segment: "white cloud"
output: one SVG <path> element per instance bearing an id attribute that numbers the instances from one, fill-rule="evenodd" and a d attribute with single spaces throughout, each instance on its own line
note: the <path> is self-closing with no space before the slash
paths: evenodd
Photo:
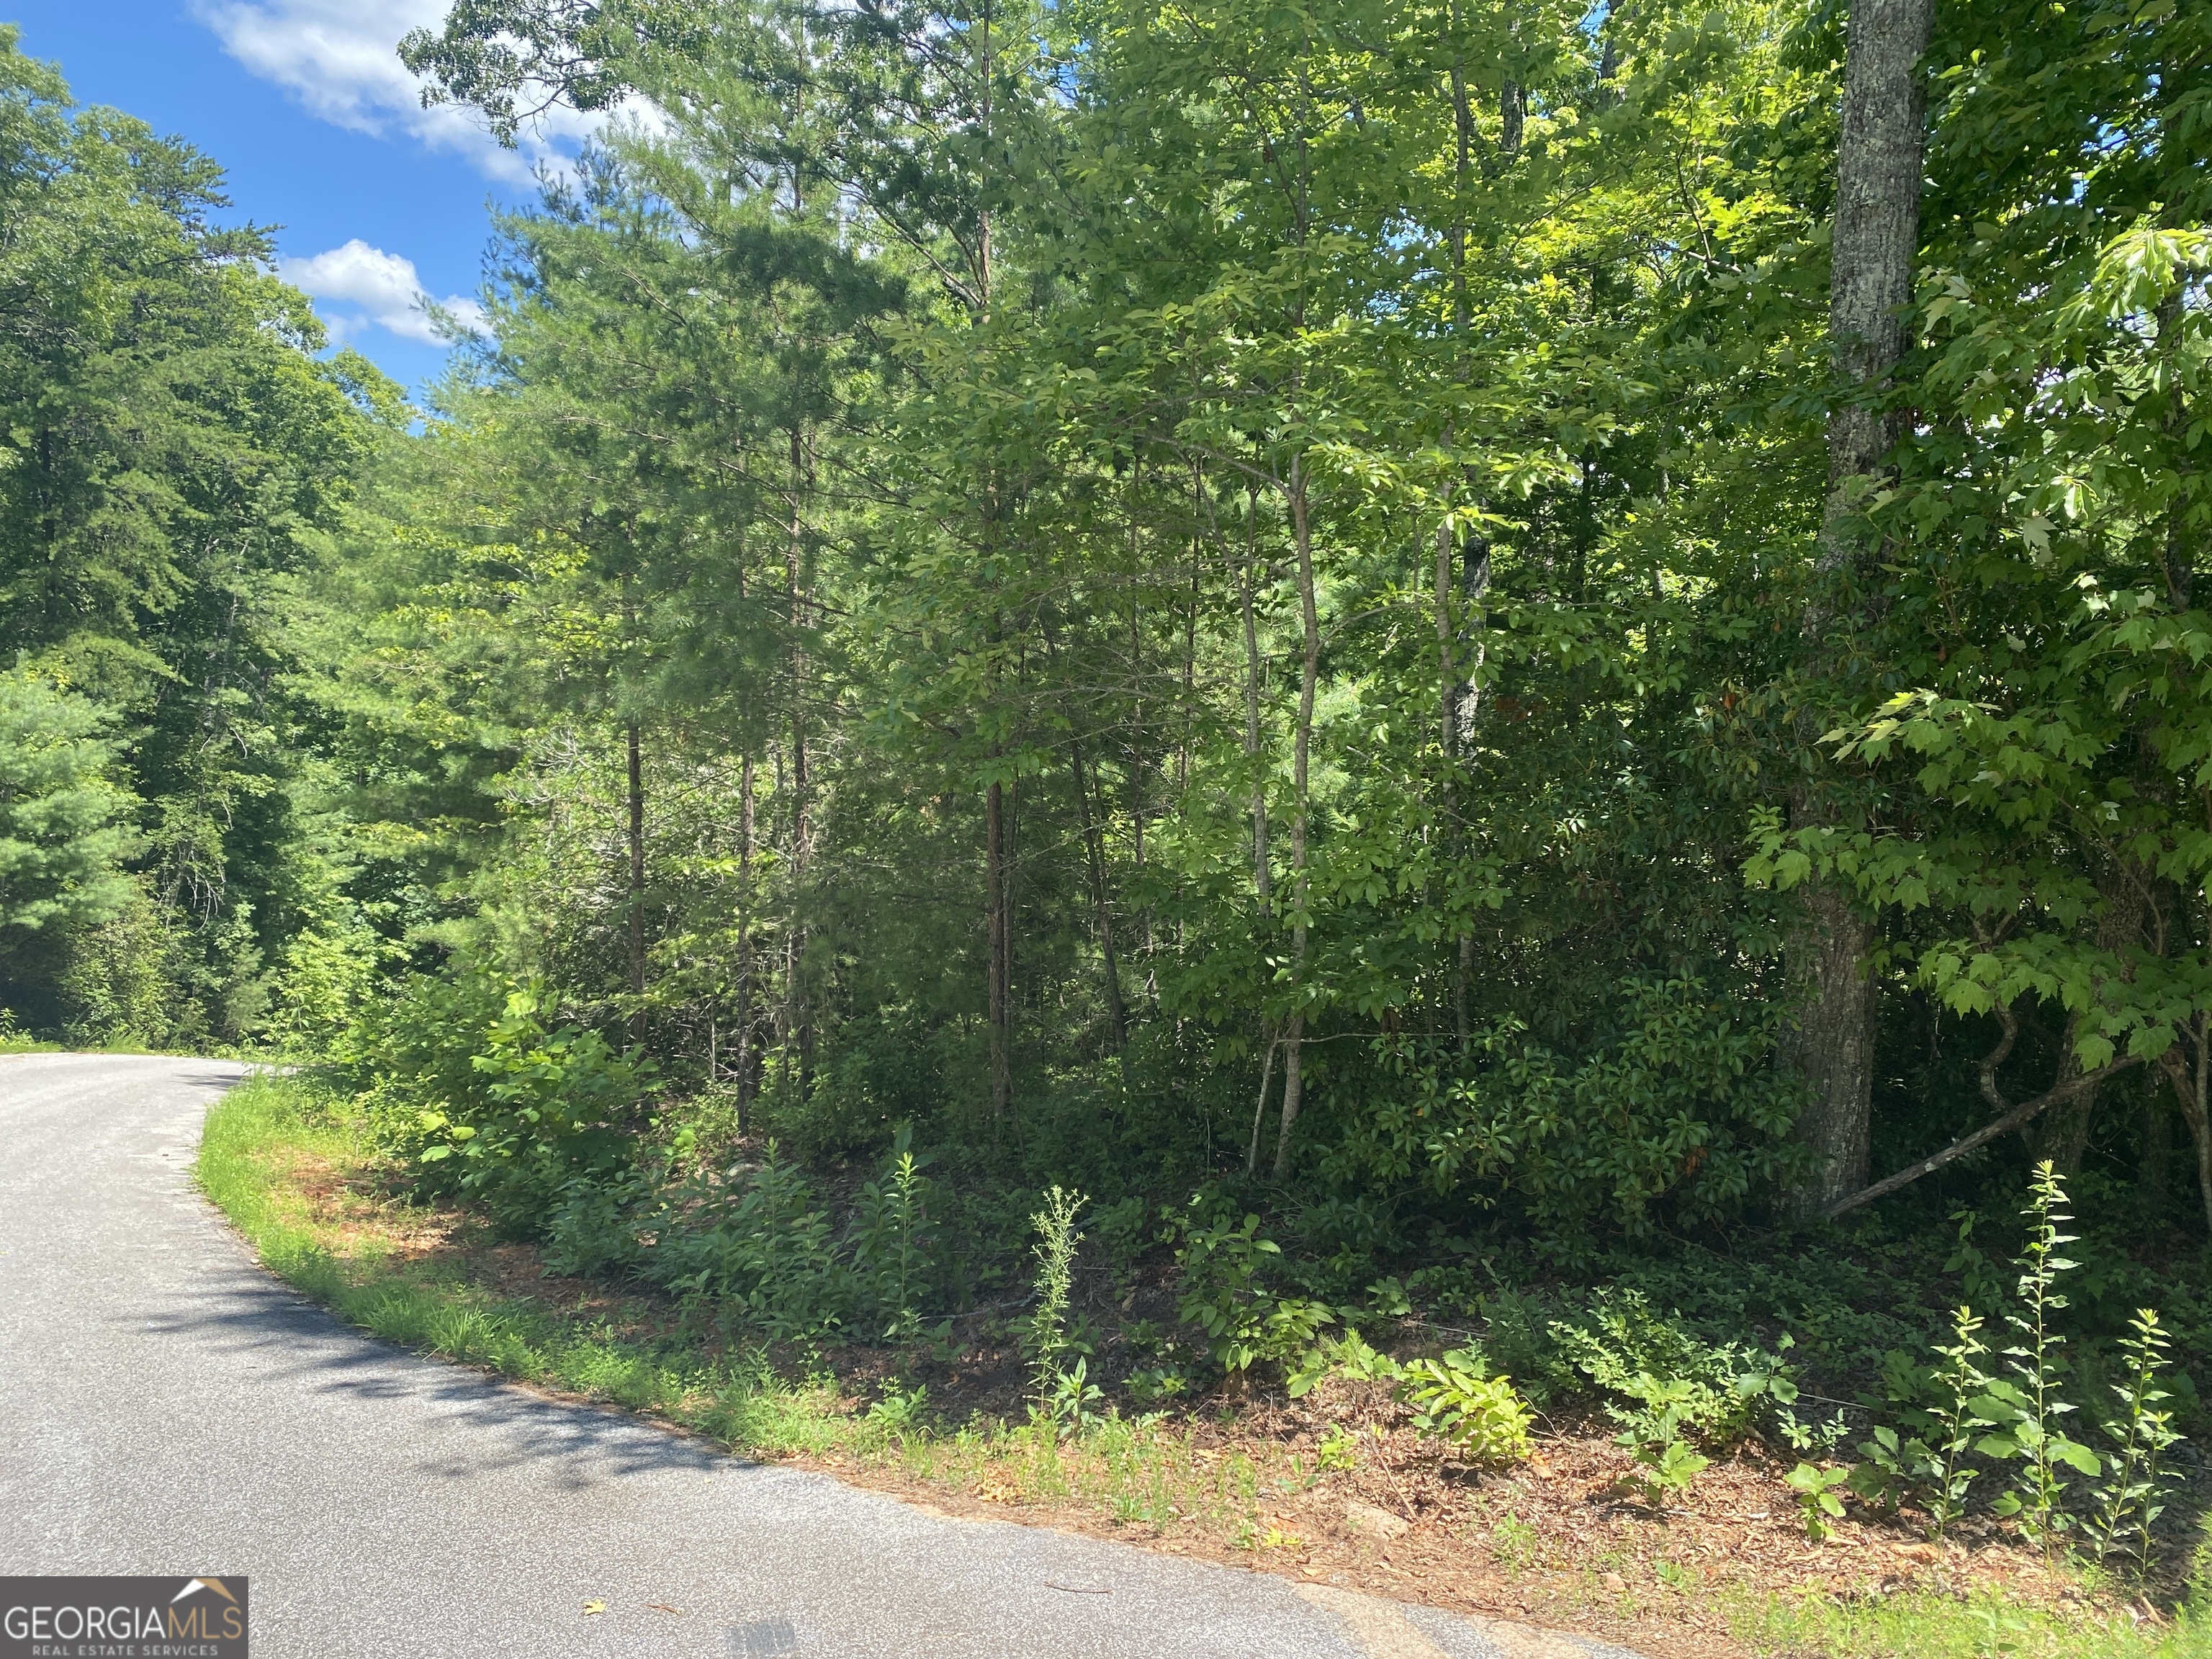
<path id="1" fill-rule="evenodd" d="M 195 15 L 249 72 L 284 88 L 314 116 L 343 128 L 381 136 L 404 134 L 432 149 L 460 153 L 487 174 L 510 183 L 526 184 L 539 161 L 559 165 L 560 149 L 594 130 L 600 121 L 564 109 L 549 112 L 535 134 L 526 135 L 521 153 L 504 149 L 489 137 L 475 112 L 447 105 L 426 110 L 420 104 L 420 84 L 397 58 L 397 42 L 411 28 L 440 27 L 447 12 L 447 0 L 190 0 Z"/>
<path id="2" fill-rule="evenodd" d="M 318 301 L 333 335 L 342 340 L 373 325 L 409 339 L 436 344 L 441 340 L 425 308 L 428 298 L 412 261 L 354 239 L 339 246 L 307 258 L 279 258 L 277 274 Z M 482 330 L 488 322 L 483 310 L 475 300 L 455 295 L 438 302 L 460 323 L 473 330 Z"/>

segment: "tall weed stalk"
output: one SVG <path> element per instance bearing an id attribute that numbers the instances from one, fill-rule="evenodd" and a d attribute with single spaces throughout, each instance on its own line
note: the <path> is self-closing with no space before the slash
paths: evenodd
<path id="1" fill-rule="evenodd" d="M 1039 1240 L 1033 1248 L 1038 1264 L 1035 1305 L 1029 1325 L 1031 1397 L 1040 1409 L 1048 1413 L 1060 1393 L 1062 1356 L 1067 1349 L 1066 1316 L 1074 1255 L 1084 1237 L 1073 1225 L 1085 1196 L 1054 1186 L 1047 1194 L 1043 1208 L 1030 1218 Z"/>
<path id="2" fill-rule="evenodd" d="M 2024 1535 L 2049 1552 L 2074 1522 L 2063 1505 L 2067 1482 L 2062 1467 L 2094 1478 L 2103 1468 L 2097 1454 L 2063 1432 L 2063 1419 L 2076 1408 L 2056 1393 L 2063 1371 L 2064 1336 L 2052 1328 L 2053 1317 L 2069 1304 L 2057 1287 L 2058 1275 L 2079 1265 L 2061 1253 L 2076 1237 L 2061 1231 L 2071 1220 L 2063 1185 L 2051 1161 L 2037 1165 L 2027 1212 L 2031 1225 L 2017 1286 L 2018 1308 L 2005 1316 L 2016 1340 L 2003 1351 L 2015 1382 L 2002 1387 L 1993 1382 L 1990 1393 L 2011 1408 L 2012 1422 L 1981 1441 L 1979 1449 L 1992 1455 L 2018 1458 L 2024 1466 L 2015 1484 L 1993 1507 L 1998 1514 L 2017 1516 Z"/>
<path id="3" fill-rule="evenodd" d="M 1979 1473 L 1967 1463 L 1978 1430 L 1991 1425 L 1975 1410 L 1990 1380 L 1978 1363 L 1989 1349 L 1978 1338 L 1983 1322 L 1970 1305 L 1962 1304 L 1954 1311 L 1954 1344 L 1936 1349 L 1945 1363 L 1937 1375 L 1944 1388 L 1945 1405 L 1931 1413 L 1937 1437 L 1927 1464 L 1933 1479 L 1928 1501 L 1931 1540 L 1941 1543 L 1950 1526 L 1964 1514 L 1969 1489 Z"/>
<path id="4" fill-rule="evenodd" d="M 2119 1344 L 2127 1366 L 2127 1378 L 2112 1388 L 2123 1409 L 2103 1425 L 2106 1435 L 2118 1449 L 2098 1491 L 2098 1505 L 2090 1528 L 2096 1560 L 2102 1565 L 2124 1536 L 2131 1539 L 2133 1563 L 2138 1574 L 2148 1571 L 2153 1543 L 2153 1525 L 2164 1510 L 2164 1497 L 2170 1481 L 2165 1455 L 2182 1437 L 2172 1426 L 2172 1413 L 2163 1406 L 2170 1395 L 2160 1384 L 2160 1374 L 2170 1363 L 2170 1341 L 2155 1310 L 2142 1309 L 2130 1322 L 2131 1334 Z"/>

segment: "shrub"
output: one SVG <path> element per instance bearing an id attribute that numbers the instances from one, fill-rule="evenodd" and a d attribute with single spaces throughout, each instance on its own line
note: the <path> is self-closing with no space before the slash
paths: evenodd
<path id="1" fill-rule="evenodd" d="M 1445 1441 L 1468 1462 L 1496 1463 L 1517 1460 L 1528 1455 L 1530 1413 L 1507 1377 L 1490 1376 L 1487 1360 L 1479 1349 L 1470 1346 L 1449 1352 L 1437 1358 L 1413 1361 L 1405 1366 L 1398 1395 L 1413 1407 L 1413 1425 L 1423 1435 Z"/>
<path id="2" fill-rule="evenodd" d="M 1279 1297 L 1262 1283 L 1262 1271 L 1280 1259 L 1279 1245 L 1259 1235 L 1259 1216 L 1249 1213 L 1237 1224 L 1218 1214 L 1210 1223 L 1187 1219 L 1177 1258 L 1183 1285 L 1177 1316 L 1205 1332 L 1214 1363 L 1235 1375 L 1261 1363 L 1283 1364 L 1312 1348 L 1320 1329 L 1335 1321 L 1334 1310 L 1315 1300 Z"/>
<path id="3" fill-rule="evenodd" d="M 633 1053 L 617 1053 L 598 1033 L 570 1024 L 548 1024 L 544 994 L 535 985 L 503 986 L 480 975 L 441 978 L 418 975 L 394 999 L 377 1006 L 351 1036 L 342 1058 L 370 1079 L 366 1100 L 380 1139 L 413 1168 L 418 1185 L 434 1195 L 460 1195 L 481 1205 L 504 1231 L 524 1237 L 542 1233 L 557 1201 L 579 1176 L 605 1177 L 623 1166 L 629 1142 L 622 1128 L 650 1079 L 649 1065 Z"/>
<path id="4" fill-rule="evenodd" d="M 901 1126 L 880 1176 L 863 1186 L 852 1218 L 851 1243 L 854 1271 L 886 1340 L 908 1340 L 920 1329 L 918 1304 L 928 1297 L 933 1279 L 930 1251 L 937 1231 L 930 1212 L 934 1186 L 921 1171 L 933 1158 L 911 1151 L 911 1127 Z"/>
<path id="5" fill-rule="evenodd" d="M 1720 994 L 1695 975 L 1626 979 L 1615 990 L 1611 1030 L 1579 1057 L 1558 1054 L 1509 1018 L 1480 1037 L 1468 1060 L 1446 1047 L 1401 1038 L 1379 1039 L 1371 1060 L 1382 1079 L 1352 1067 L 1328 1097 L 1344 1129 L 1326 1164 L 1334 1185 L 1346 1189 L 1419 1182 L 1442 1194 L 1469 1185 L 1492 1196 L 1509 1195 L 1544 1229 L 1567 1237 L 1615 1229 L 1636 1237 L 1651 1232 L 1664 1211 L 1689 1222 L 1733 1215 L 1759 1194 L 1785 1188 L 1806 1170 L 1807 1149 L 1791 1136 L 1802 1096 L 1787 1073 L 1768 1063 L 1789 1010 L 1752 997 Z"/>
<path id="6" fill-rule="evenodd" d="M 651 1241 L 641 1249 L 641 1269 L 647 1278 L 680 1294 L 708 1298 L 718 1304 L 725 1324 L 750 1326 L 780 1340 L 811 1340 L 843 1325 L 858 1301 L 854 1275 L 838 1254 L 831 1217 L 802 1167 L 784 1159 L 772 1139 L 760 1164 L 726 1186 L 693 1182 L 664 1194 L 653 1221 Z"/>
<path id="7" fill-rule="evenodd" d="M 274 1006 L 262 1031 L 263 1039 L 280 1054 L 311 1062 L 321 1060 L 336 1049 L 368 1002 L 376 983 L 380 961 L 388 948 L 371 929 L 334 927 L 313 927 L 293 937 L 285 946 L 276 973 Z"/>
<path id="8" fill-rule="evenodd" d="M 1761 1401 L 1787 1406 L 1796 1395 L 1788 1367 L 1779 1357 L 1744 1343 L 1710 1344 L 1693 1335 L 1680 1320 L 1658 1314 L 1640 1291 L 1600 1289 L 1583 1316 L 1550 1322 L 1553 1380 L 1566 1385 L 1595 1386 L 1613 1420 L 1649 1437 L 1663 1415 L 1672 1425 L 1713 1443 L 1729 1443 L 1750 1430 Z"/>

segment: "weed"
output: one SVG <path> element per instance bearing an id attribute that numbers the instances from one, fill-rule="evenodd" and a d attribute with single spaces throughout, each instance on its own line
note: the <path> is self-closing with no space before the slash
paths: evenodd
<path id="1" fill-rule="evenodd" d="M 1547 1328 L 1558 1355 L 1552 1364 L 1556 1380 L 1571 1385 L 1585 1380 L 1604 1393 L 1633 1402 L 1634 1411 L 1609 1401 L 1605 1407 L 1614 1420 L 1639 1431 L 1651 1428 L 1662 1414 L 1708 1441 L 1726 1444 L 1747 1431 L 1761 1401 L 1786 1405 L 1797 1397 L 1787 1362 L 1743 1343 L 1713 1345 L 1700 1340 L 1676 1319 L 1660 1316 L 1639 1291 L 1600 1290 L 1587 1314 L 1577 1321 L 1554 1321 Z"/>
<path id="2" fill-rule="evenodd" d="M 1509 1510 L 1498 1519 L 1492 1532 L 1491 1548 L 1493 1557 L 1510 1572 L 1517 1573 L 1527 1567 L 1536 1557 L 1539 1538 L 1536 1529 Z"/>
<path id="3" fill-rule="evenodd" d="M 1664 1510 L 1669 1499 L 1684 1494 L 1711 1462 L 1680 1438 L 1680 1421 L 1671 1405 L 1653 1419 L 1627 1430 L 1615 1438 L 1615 1443 L 1634 1450 L 1636 1468 L 1623 1477 L 1622 1485 L 1653 1510 Z"/>
<path id="4" fill-rule="evenodd" d="M 1188 1221 L 1177 1260 L 1182 1270 L 1183 1291 L 1178 1304 L 1178 1316 L 1207 1334 L 1211 1357 L 1226 1371 L 1240 1374 L 1261 1361 L 1284 1363 L 1313 1348 L 1320 1328 L 1335 1322 L 1334 1310 L 1318 1301 L 1276 1296 L 1261 1283 L 1262 1268 L 1281 1255 L 1279 1245 L 1259 1235 L 1259 1216 L 1248 1213 L 1237 1225 L 1219 1216 L 1210 1223 Z"/>
<path id="5" fill-rule="evenodd" d="M 1328 1433 L 1319 1441 L 1316 1449 L 1317 1467 L 1323 1472 L 1348 1472 L 1358 1467 L 1358 1434 L 1331 1422 Z"/>
<path id="6" fill-rule="evenodd" d="M 1181 1370 L 1174 1367 L 1149 1367 L 1131 1373 L 1124 1383 L 1132 1399 L 1139 1405 L 1155 1405 L 1168 1401 L 1187 1392 L 1189 1386 L 1188 1379 Z"/>
<path id="7" fill-rule="evenodd" d="M 1399 1381 L 1406 1373 L 1404 1366 L 1369 1346 L 1356 1330 L 1347 1330 L 1340 1339 L 1323 1339 L 1289 1370 L 1285 1382 L 1290 1397 L 1301 1398 L 1325 1378 L 1336 1376 L 1363 1381 Z"/>
<path id="8" fill-rule="evenodd" d="M 1100 1410 L 1103 1397 L 1100 1388 L 1087 1379 L 1087 1360 L 1079 1357 L 1072 1367 L 1058 1372 L 1051 1391 L 1043 1406 L 1041 1415 L 1054 1425 L 1063 1437 L 1105 1421 L 1105 1413 Z"/>
<path id="9" fill-rule="evenodd" d="M 1026 1329 L 1032 1400 L 1041 1407 L 1048 1407 L 1058 1388 L 1060 1376 L 1060 1360 L 1067 1346 L 1066 1315 L 1074 1253 L 1083 1237 L 1074 1227 L 1075 1216 L 1085 1201 L 1084 1194 L 1067 1193 L 1055 1184 L 1048 1193 L 1043 1208 L 1031 1217 L 1031 1224 L 1040 1237 L 1033 1250 L 1038 1264 L 1035 1306 Z"/>
<path id="10" fill-rule="evenodd" d="M 2163 1407 L 2170 1395 L 2160 1384 L 2160 1374 L 2169 1363 L 2170 1341 L 2155 1310 L 2142 1309 L 2131 1320 L 2131 1334 L 2119 1345 L 2128 1369 L 2124 1381 L 2112 1386 L 2123 1407 L 2120 1416 L 2105 1421 L 2104 1431 L 2118 1449 L 2100 1490 L 2091 1531 L 2095 1541 L 2095 1559 L 2101 1566 L 2124 1534 L 2132 1535 L 2137 1572 L 2148 1570 L 2153 1525 L 2164 1509 L 2164 1496 L 2169 1480 L 2165 1466 L 2166 1453 L 2182 1437 L 2172 1428 L 2172 1413 Z"/>
<path id="11" fill-rule="evenodd" d="M 2052 1164 L 2046 1159 L 2036 1170 L 2027 1210 L 2031 1228 L 2017 1289 L 2020 1307 L 2005 1316 L 2017 1340 L 2004 1351 L 2016 1382 L 2008 1388 L 1993 1383 L 1985 1397 L 2008 1409 L 2012 1419 L 1978 1441 L 1977 1449 L 1991 1456 L 2018 1458 L 2025 1466 L 2020 1479 L 1994 1507 L 2000 1515 L 2017 1516 L 2024 1535 L 2049 1551 L 2074 1520 L 2062 1504 L 2066 1482 L 2060 1466 L 2094 1477 L 2102 1468 L 2098 1455 L 2061 1431 L 2061 1419 L 2075 1408 L 2057 1395 L 2065 1338 L 2051 1328 L 2052 1316 L 2069 1304 L 2057 1288 L 2057 1275 L 2079 1265 L 2060 1253 L 2075 1237 L 2060 1231 L 2069 1221 L 2063 1188 Z"/>
<path id="12" fill-rule="evenodd" d="M 927 1291 L 928 1247 L 935 1231 L 927 1212 L 931 1184 L 921 1171 L 931 1158 L 911 1151 L 912 1127 L 902 1125 L 896 1133 L 882 1176 L 863 1187 L 854 1216 L 853 1252 L 855 1267 L 884 1322 L 883 1336 L 886 1340 L 907 1341 L 920 1336 L 921 1327 L 915 1304 Z"/>
<path id="13" fill-rule="evenodd" d="M 902 1392 L 895 1378 L 886 1383 L 881 1397 L 869 1407 L 862 1420 L 866 1427 L 879 1443 L 903 1444 L 921 1425 L 928 1392 L 925 1384 Z"/>
<path id="14" fill-rule="evenodd" d="M 1932 1540 L 1941 1542 L 1948 1528 L 1965 1511 L 1968 1491 L 1979 1472 L 1967 1463 L 1978 1429 L 1990 1425 L 1975 1413 L 1972 1402 L 1979 1398 L 1990 1380 L 1978 1362 L 1989 1350 L 1978 1336 L 1984 1322 L 1969 1304 L 1961 1304 L 1954 1310 L 1952 1346 L 1936 1350 L 1945 1363 L 1937 1374 L 1944 1390 L 1945 1405 L 1931 1414 L 1937 1431 L 1934 1447 L 1918 1460 L 1918 1470 L 1931 1479 L 1926 1499 Z"/>
<path id="15" fill-rule="evenodd" d="M 1808 1540 L 1816 1542 L 1825 1540 L 1832 1532 L 1832 1521 L 1844 1517 L 1844 1509 L 1838 1489 L 1847 1485 L 1850 1471 L 1840 1467 L 1823 1467 L 1801 1461 L 1785 1478 L 1785 1483 L 1797 1497 L 1802 1521 Z"/>

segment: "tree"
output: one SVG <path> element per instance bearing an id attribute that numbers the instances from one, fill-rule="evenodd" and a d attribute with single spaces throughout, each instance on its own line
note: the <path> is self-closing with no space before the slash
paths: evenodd
<path id="1" fill-rule="evenodd" d="M 92 702 L 20 672 L 0 675 L 0 935 L 20 945 L 21 933 L 99 922 L 124 906 L 131 887 L 120 867 L 135 841 L 127 820 L 135 801 L 109 778 L 114 745 L 101 734 L 107 721 Z"/>
<path id="2" fill-rule="evenodd" d="M 0 36 L 0 303 L 10 322 L 0 334 L 0 647 L 13 663 L 88 699 L 106 713 L 114 782 L 135 799 L 139 873 L 191 959 L 179 1024 L 240 1036 L 262 998 L 260 966 L 304 916 L 320 873 L 299 827 L 301 762 L 313 745 L 284 684 L 296 660 L 283 634 L 286 592 L 345 511 L 356 473 L 398 403 L 396 391 L 356 354 L 319 359 L 326 342 L 306 299 L 269 274 L 270 240 L 254 227 L 222 228 L 222 173 L 208 157 L 112 110 L 73 108 L 58 73 L 20 54 L 13 29 Z"/>
<path id="3" fill-rule="evenodd" d="M 1861 506 L 1879 483 L 1904 422 L 1889 379 L 1908 345 L 1907 318 L 1919 245 L 1919 210 L 1924 140 L 1923 56 L 1930 33 L 1931 0 L 1854 0 L 1849 17 L 1831 254 L 1830 331 L 1838 392 L 1828 418 L 1829 494 L 1804 633 L 1813 653 L 1804 672 L 1815 705 L 1840 678 L 1832 641 L 1864 630 L 1878 611 L 1880 544 L 1870 544 Z M 1844 884 L 1816 879 L 1802 889 L 1805 918 L 1792 941 L 1793 968 L 1808 998 L 1791 1057 L 1808 1091 L 1802 1133 L 1822 1162 L 1800 1202 L 1814 1212 L 1867 1182 L 1878 990 L 1873 975 L 1874 928 Z M 1810 776 L 1797 787 L 1791 808 L 1802 828 L 1832 819 L 1838 804 Z M 1808 708 L 1806 736 L 1817 738 L 1820 716 Z"/>

